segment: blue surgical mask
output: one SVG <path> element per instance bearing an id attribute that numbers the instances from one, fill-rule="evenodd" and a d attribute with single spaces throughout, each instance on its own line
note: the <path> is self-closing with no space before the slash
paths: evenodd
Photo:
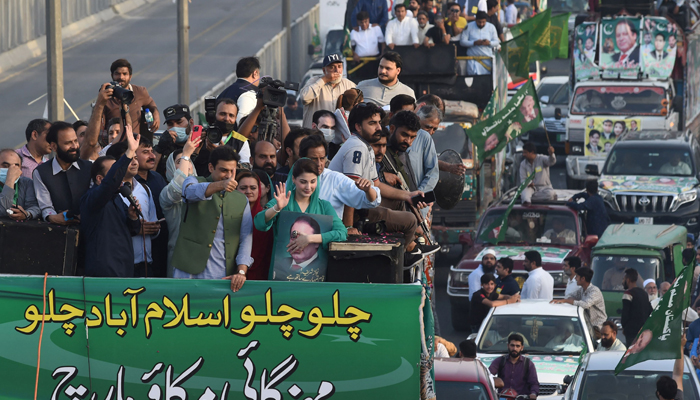
<path id="1" fill-rule="evenodd" d="M 3 185 L 6 184 L 7 175 L 8 171 L 8 168 L 0 168 L 0 181 Z M 12 183 L 12 187 L 14 187 L 18 179 L 16 181 Z"/>
<path id="2" fill-rule="evenodd" d="M 187 140 L 188 135 L 185 127 L 172 127 L 174 128 L 170 128 L 170 130 L 174 131 L 176 135 L 175 143 L 185 143 Z"/>
<path id="3" fill-rule="evenodd" d="M 335 138 L 335 130 L 330 128 L 321 128 L 323 129 L 319 129 L 323 134 L 324 138 L 326 142 L 331 143 Z"/>

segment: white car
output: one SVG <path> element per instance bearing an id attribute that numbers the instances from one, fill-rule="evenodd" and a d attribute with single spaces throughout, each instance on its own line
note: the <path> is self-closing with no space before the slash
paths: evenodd
<path id="1" fill-rule="evenodd" d="M 642 362 L 622 371 L 615 377 L 614 370 L 624 353 L 620 351 L 612 351 L 610 352 L 597 352 L 585 355 L 581 364 L 573 376 L 566 380 L 570 382 L 563 396 L 564 400 L 598 399 L 608 399 L 612 400 L 623 399 L 655 399 L 656 383 L 659 377 L 664 375 L 671 376 L 675 360 L 650 360 Z M 700 382 L 688 357 L 684 357 L 683 394 L 685 400 L 698 399 L 700 391 Z"/>
<path id="2" fill-rule="evenodd" d="M 510 334 L 517 333 L 523 336 L 525 342 L 523 354 L 532 360 L 536 369 L 540 386 L 539 393 L 540 397 L 556 395 L 558 385 L 564 384 L 564 377 L 573 374 L 578 366 L 580 355 L 585 346 L 588 352 L 594 351 L 593 330 L 582 308 L 566 304 L 551 304 L 546 300 L 524 300 L 518 303 L 492 308 L 482 323 L 475 339 L 477 344 L 477 355 L 488 368 L 497 357 L 508 353 L 507 339 Z"/>

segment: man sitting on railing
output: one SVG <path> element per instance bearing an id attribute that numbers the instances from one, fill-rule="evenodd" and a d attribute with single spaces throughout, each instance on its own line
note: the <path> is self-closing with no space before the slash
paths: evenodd
<path id="1" fill-rule="evenodd" d="M 491 23 L 487 22 L 488 17 L 487 13 L 479 11 L 476 15 L 476 21 L 470 22 L 467 26 L 466 32 L 461 35 L 460 42 L 462 46 L 467 48 L 467 56 L 486 57 L 492 57 L 494 49 L 498 47 L 500 43 L 496 29 Z M 471 59 L 467 61 L 467 75 L 487 75 L 491 73 L 491 59 L 475 60 Z"/>

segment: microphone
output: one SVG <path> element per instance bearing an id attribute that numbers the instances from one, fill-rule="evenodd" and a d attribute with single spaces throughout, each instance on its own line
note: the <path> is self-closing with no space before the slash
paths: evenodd
<path id="1" fill-rule="evenodd" d="M 129 201 L 129 202 L 135 209 L 137 214 L 139 215 L 141 219 L 145 219 L 144 218 L 141 212 L 136 203 L 136 200 L 132 194 L 131 185 L 129 182 L 126 182 L 120 187 L 119 192 L 120 194 Z"/>

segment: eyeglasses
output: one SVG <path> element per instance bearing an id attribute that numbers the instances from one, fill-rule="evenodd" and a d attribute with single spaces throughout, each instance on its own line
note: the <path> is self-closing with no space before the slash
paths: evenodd
<path id="1" fill-rule="evenodd" d="M 460 9 L 452 9 L 448 11 L 451 13 L 459 13 L 460 11 Z"/>

